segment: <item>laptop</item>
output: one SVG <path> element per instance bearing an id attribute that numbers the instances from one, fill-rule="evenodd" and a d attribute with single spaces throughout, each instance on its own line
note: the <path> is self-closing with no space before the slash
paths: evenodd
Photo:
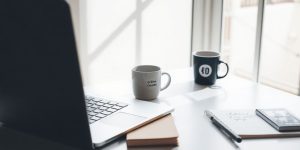
<path id="1" fill-rule="evenodd" d="M 92 95 L 85 95 L 82 83 L 75 41 L 69 7 L 67 3 L 63 0 L 4 0 L 0 2 L 0 16 L 1 20 L 0 27 L 0 121 L 6 127 L 34 135 L 80 149 L 92 149 L 96 147 L 100 147 L 136 128 L 166 115 L 174 109 L 166 105 L 137 100 L 106 99 Z"/>

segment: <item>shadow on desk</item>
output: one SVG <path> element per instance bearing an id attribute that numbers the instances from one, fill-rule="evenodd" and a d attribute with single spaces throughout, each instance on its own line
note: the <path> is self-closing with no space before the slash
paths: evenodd
<path id="1" fill-rule="evenodd" d="M 122 150 L 127 148 L 129 150 L 176 150 L 179 148 L 176 146 L 162 146 L 146 147 L 148 146 L 142 147 L 127 147 L 126 140 L 126 136 L 122 136 L 124 137 L 121 137 L 117 140 L 112 142 L 101 148 L 98 149 L 101 150 L 99 149 L 104 150 L 108 150 L 117 149 L 114 147 L 116 147 L 120 146 Z"/>
<path id="2" fill-rule="evenodd" d="M 128 150 L 175 150 L 178 148 L 176 147 L 138 147 L 134 148 L 128 148 Z"/>
<path id="3" fill-rule="evenodd" d="M 0 149 L 7 150 L 76 150 L 76 149 L 68 147 L 67 146 L 56 143 L 46 140 L 30 135 L 15 131 L 15 130 L 10 129 L 2 127 L 0 127 Z"/>

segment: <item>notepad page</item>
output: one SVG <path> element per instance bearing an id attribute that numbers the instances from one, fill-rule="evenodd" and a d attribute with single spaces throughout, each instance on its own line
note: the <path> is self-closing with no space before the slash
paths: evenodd
<path id="1" fill-rule="evenodd" d="M 266 122 L 255 114 L 255 110 L 240 110 L 220 111 L 212 111 L 214 110 L 210 111 L 215 117 L 217 119 L 227 126 L 227 128 L 231 129 L 235 134 L 237 134 L 243 138 L 252 138 L 267 137 L 286 136 L 295 135 L 300 136 L 300 132 L 279 132 Z"/>

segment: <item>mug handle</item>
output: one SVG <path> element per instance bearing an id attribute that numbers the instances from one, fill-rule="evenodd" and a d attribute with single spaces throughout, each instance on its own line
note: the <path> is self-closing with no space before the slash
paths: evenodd
<path id="1" fill-rule="evenodd" d="M 229 71 L 229 67 L 228 64 L 222 61 L 219 61 L 219 64 L 225 64 L 227 69 L 226 68 L 226 72 L 225 75 L 221 76 L 220 77 L 217 73 L 217 79 L 219 79 L 223 78 L 227 75 Z"/>
<path id="2" fill-rule="evenodd" d="M 165 75 L 169 76 L 168 77 L 168 80 L 165 86 L 160 89 L 160 91 L 162 91 L 169 87 L 169 86 L 171 82 L 171 78 L 170 74 L 166 73 L 167 72 L 162 72 L 162 76 Z"/>

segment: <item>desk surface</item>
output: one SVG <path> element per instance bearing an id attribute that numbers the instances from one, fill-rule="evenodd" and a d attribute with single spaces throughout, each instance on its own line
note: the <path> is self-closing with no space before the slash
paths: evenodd
<path id="1" fill-rule="evenodd" d="M 169 88 L 159 94 L 159 98 L 152 102 L 161 103 L 167 103 L 175 108 L 173 114 L 179 134 L 179 147 L 169 147 L 143 148 L 156 150 L 167 149 L 191 150 L 195 149 L 217 150 L 215 149 L 229 150 L 238 149 L 249 150 L 266 148 L 276 150 L 289 149 L 287 150 L 299 149 L 300 145 L 300 138 L 269 139 L 249 140 L 245 140 L 241 143 L 237 144 L 232 142 L 217 129 L 212 124 L 204 115 L 204 110 L 209 109 L 245 109 L 266 108 L 283 107 L 288 109 L 297 116 L 300 116 L 300 97 L 249 81 L 234 76 L 230 76 L 223 79 L 218 80 L 214 86 L 208 87 L 196 85 L 193 80 L 193 74 L 191 68 L 169 72 L 172 77 L 172 82 Z M 116 96 L 134 99 L 131 88 L 131 82 L 128 82 L 112 84 L 105 84 L 95 87 L 90 87 L 90 91 L 107 96 Z M 119 139 L 103 149 L 111 149 L 122 150 L 127 149 L 125 139 Z"/>
<path id="2" fill-rule="evenodd" d="M 291 150 L 298 150 L 300 146 L 300 138 L 269 139 L 249 140 L 244 140 L 241 144 L 236 144 L 232 142 L 217 129 L 210 122 L 204 115 L 204 110 L 209 109 L 246 109 L 263 108 L 282 107 L 287 108 L 296 115 L 300 117 L 300 97 L 284 92 L 233 76 L 218 80 L 214 86 L 208 87 L 196 85 L 193 80 L 193 73 L 191 69 L 184 69 L 171 72 L 172 82 L 169 88 L 159 94 L 159 98 L 152 102 L 161 103 L 167 103 L 175 108 L 173 115 L 179 134 L 179 147 L 173 147 L 138 148 L 133 149 L 154 150 L 166 150 L 170 149 L 187 150 L 197 150 L 201 149 L 210 150 L 232 150 L 236 149 L 249 150 L 266 148 L 274 150 L 280 150 L 284 149 Z M 16 134 L 14 136 L 14 131 L 6 131 L 0 127 L 0 149 L 8 149 L 5 147 L 10 147 L 10 149 L 25 149 L 26 145 L 30 148 L 33 144 L 37 149 L 66 150 L 61 146 L 45 147 L 46 142 L 39 139 L 33 140 L 29 140 L 28 136 Z M 89 87 L 89 91 L 93 92 L 100 95 L 134 99 L 131 86 L 131 81 L 121 82 L 106 84 L 102 84 L 101 86 Z M 123 150 L 127 149 L 125 138 L 120 138 L 103 149 Z"/>

